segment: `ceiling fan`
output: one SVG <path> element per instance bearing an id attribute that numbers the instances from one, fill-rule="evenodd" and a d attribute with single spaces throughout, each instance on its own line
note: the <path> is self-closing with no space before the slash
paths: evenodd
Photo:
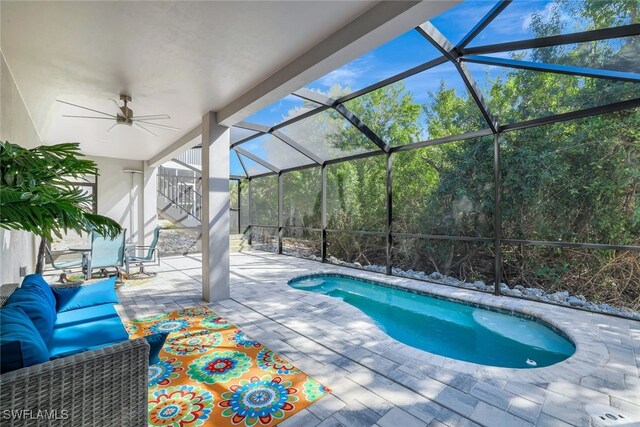
<path id="1" fill-rule="evenodd" d="M 63 115 L 63 117 L 90 119 L 115 120 L 115 123 L 106 131 L 108 132 L 113 129 L 116 125 L 122 124 L 130 126 L 135 126 L 155 136 L 159 136 L 155 133 L 146 127 L 148 126 L 177 131 L 181 131 L 181 129 L 165 125 L 151 122 L 158 120 L 170 119 L 171 117 L 166 114 L 150 115 L 134 116 L 132 109 L 128 107 L 128 103 L 132 102 L 131 96 L 120 94 L 120 101 L 124 102 L 122 106 L 114 98 L 108 98 L 115 103 L 117 107 L 116 115 L 96 110 L 86 107 L 60 100 L 57 100 L 57 102 L 101 114 L 107 117 L 97 116 Z"/>

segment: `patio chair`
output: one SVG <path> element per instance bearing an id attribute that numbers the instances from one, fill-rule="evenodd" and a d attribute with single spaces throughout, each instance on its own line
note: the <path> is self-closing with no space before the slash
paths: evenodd
<path id="1" fill-rule="evenodd" d="M 71 273 L 76 268 L 80 268 L 84 271 L 86 264 L 86 257 L 82 254 L 75 251 L 57 251 L 54 257 L 48 245 L 45 245 L 46 256 L 48 256 L 52 267 L 57 270 L 62 270 L 59 277 L 59 282 L 63 283 L 67 283 L 67 273 Z M 61 258 L 67 255 L 74 255 L 73 257 Z"/>
<path id="2" fill-rule="evenodd" d="M 134 264 L 140 268 L 137 274 L 144 274 L 148 276 L 154 275 L 157 273 L 150 273 L 145 270 L 145 265 L 160 265 L 160 256 L 157 247 L 158 240 L 161 227 L 155 227 L 152 241 L 149 246 L 136 245 L 127 247 L 126 256 L 128 259 L 127 263 L 129 267 Z M 138 254 L 143 253 L 142 256 Z"/>
<path id="3" fill-rule="evenodd" d="M 126 229 L 121 234 L 112 239 L 107 238 L 95 232 L 92 233 L 91 250 L 87 262 L 87 278 L 90 278 L 94 269 L 99 269 L 101 275 L 108 276 L 107 268 L 115 268 L 117 276 L 121 278 L 121 268 L 128 272 L 127 260 L 125 256 L 125 251 Z"/>

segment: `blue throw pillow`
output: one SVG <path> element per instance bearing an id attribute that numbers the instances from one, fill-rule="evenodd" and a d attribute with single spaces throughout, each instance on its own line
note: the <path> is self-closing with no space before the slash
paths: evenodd
<path id="1" fill-rule="evenodd" d="M 98 283 L 81 286 L 62 288 L 52 288 L 57 302 L 57 312 L 63 312 L 104 304 L 118 304 L 118 299 L 115 290 L 115 282 L 116 278 L 115 276 Z"/>
<path id="2" fill-rule="evenodd" d="M 2 356 L 0 359 L 0 372 L 3 373 L 49 361 L 49 354 L 45 343 L 31 320 L 23 310 L 14 306 L 6 306 L 0 309 L 0 353 Z"/>
<path id="3" fill-rule="evenodd" d="M 55 310 L 56 302 L 52 289 L 49 285 L 45 280 L 41 274 L 32 274 L 25 276 L 21 285 L 21 288 L 30 289 L 35 289 L 41 292 L 53 309 Z"/>
<path id="4" fill-rule="evenodd" d="M 55 323 L 57 316 L 54 306 L 53 308 L 42 290 L 34 286 L 27 286 L 16 289 L 7 300 L 5 307 L 19 307 L 29 317 L 45 343 L 49 343 L 52 337 Z"/>
<path id="5" fill-rule="evenodd" d="M 150 335 L 144 337 L 150 345 L 149 364 L 153 365 L 159 362 L 159 353 L 163 346 L 168 335 L 168 333 L 158 333 Z"/>

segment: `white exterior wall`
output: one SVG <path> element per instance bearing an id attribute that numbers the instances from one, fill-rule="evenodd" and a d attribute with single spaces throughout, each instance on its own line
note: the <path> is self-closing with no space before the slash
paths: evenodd
<path id="1" fill-rule="evenodd" d="M 123 172 L 124 168 L 145 171 L 144 162 L 102 157 L 86 157 L 97 162 L 100 175 L 98 179 L 98 213 L 110 217 L 127 229 L 128 242 L 144 245 L 144 234 L 150 235 L 157 222 L 155 190 L 156 188 L 155 169 L 146 167 L 147 177 L 142 174 L 132 174 Z M 0 109 L 0 139 L 16 143 L 28 148 L 32 148 L 41 145 L 41 140 L 33 124 L 3 56 L 1 56 L 0 78 L 1 82 Z M 25 266 L 27 274 L 34 272 L 39 239 L 29 233 L 6 230 L 0 230 L 0 283 L 20 282 L 20 268 Z M 139 232 L 146 227 L 146 233 Z M 142 195 L 146 188 L 146 198 Z"/>
<path id="2" fill-rule="evenodd" d="M 140 245 L 144 244 L 144 235 L 151 233 L 157 222 L 155 190 L 155 174 L 152 174 L 151 183 L 144 177 L 145 166 L 143 161 L 88 156 L 87 158 L 96 162 L 99 170 L 97 198 L 98 214 L 106 216 L 118 222 L 122 227 L 127 229 L 127 242 Z M 133 173 L 122 172 L 126 169 L 140 171 L 144 173 Z"/>
<path id="3" fill-rule="evenodd" d="M 156 202 L 156 169 L 145 166 L 145 162 L 101 157 L 86 157 L 97 163 L 100 174 L 98 178 L 98 213 L 110 217 L 126 228 L 129 242 L 141 245 L 150 242 L 150 236 L 157 223 Z M 0 54 L 0 102 L 0 140 L 13 142 L 28 148 L 32 148 L 42 144 L 41 140 L 26 108 L 4 58 Z M 0 283 L 20 282 L 20 268 L 24 267 L 27 274 L 34 272 L 37 258 L 39 239 L 30 233 L 7 230 L 0 230 Z M 123 169 L 133 169 L 145 172 L 143 174 L 124 173 Z"/>
<path id="4" fill-rule="evenodd" d="M 0 140 L 16 143 L 28 148 L 32 148 L 41 144 L 40 138 L 27 110 L 3 55 L 0 54 Z M 20 267 L 26 267 L 26 274 L 33 273 L 36 264 L 38 239 L 30 233 L 0 229 L 0 284 L 16 282 L 20 282 Z"/>

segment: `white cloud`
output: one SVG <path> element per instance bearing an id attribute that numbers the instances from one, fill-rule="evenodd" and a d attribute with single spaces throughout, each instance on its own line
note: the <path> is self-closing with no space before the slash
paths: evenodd
<path id="1" fill-rule="evenodd" d="M 319 79 L 319 83 L 325 87 L 329 88 L 337 84 L 341 86 L 351 86 L 349 87 L 359 86 L 359 83 L 362 79 L 373 67 L 375 60 L 374 54 L 368 54 L 348 63 Z"/>
<path id="2" fill-rule="evenodd" d="M 560 18 L 560 22 L 564 24 L 568 24 L 576 21 L 567 12 L 562 10 L 558 4 L 554 1 L 545 4 L 544 8 L 531 11 L 532 12 L 528 14 L 523 18 L 521 29 L 524 31 L 528 31 L 532 21 L 532 16 L 537 15 L 541 17 L 543 22 L 549 22 L 551 18 L 555 13 L 559 13 Z"/>

